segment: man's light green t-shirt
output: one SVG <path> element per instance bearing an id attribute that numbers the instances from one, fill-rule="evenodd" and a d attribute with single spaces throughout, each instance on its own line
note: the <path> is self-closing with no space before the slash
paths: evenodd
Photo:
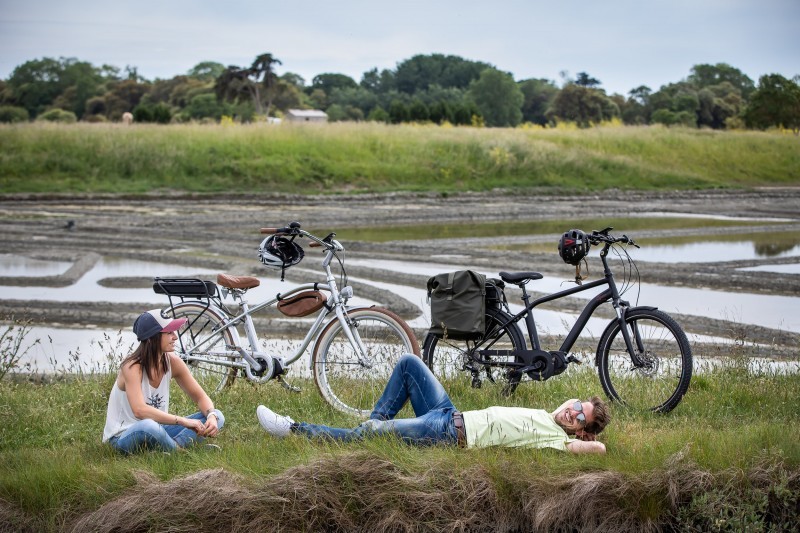
<path id="1" fill-rule="evenodd" d="M 573 440 L 569 438 L 565 431 L 556 423 L 552 415 L 545 410 L 524 408 L 496 406 L 481 410 L 463 412 L 464 423 L 468 448 L 477 448 L 493 446 L 543 448 L 548 447 L 566 451 L 566 445 Z"/>

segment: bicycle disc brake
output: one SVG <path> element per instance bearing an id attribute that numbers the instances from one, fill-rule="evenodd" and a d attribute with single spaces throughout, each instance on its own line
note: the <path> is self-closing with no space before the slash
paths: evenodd
<path id="1" fill-rule="evenodd" d="M 654 376 L 658 374 L 659 368 L 659 361 L 658 357 L 652 355 L 652 354 L 649 350 L 639 356 L 643 364 L 640 366 L 633 366 L 630 370 L 637 371 L 646 376 Z"/>

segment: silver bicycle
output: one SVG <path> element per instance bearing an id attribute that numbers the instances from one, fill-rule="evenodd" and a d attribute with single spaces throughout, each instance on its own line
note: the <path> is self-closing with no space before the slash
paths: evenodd
<path id="1" fill-rule="evenodd" d="M 284 378 L 289 366 L 298 361 L 311 344 L 311 373 L 322 397 L 335 409 L 360 416 L 368 416 L 398 359 L 404 353 L 420 354 L 419 344 L 411 328 L 395 313 L 377 306 L 347 306 L 348 300 L 353 297 L 353 289 L 348 285 L 343 258 L 345 249 L 332 233 L 321 239 L 303 230 L 297 221 L 282 228 L 262 228 L 261 232 L 279 239 L 282 246 L 299 250 L 293 258 L 283 256 L 279 249 L 274 256 L 264 251 L 266 238 L 259 250 L 263 262 L 269 266 L 265 253 L 274 261 L 278 257 L 281 272 L 302 259 L 304 253 L 295 240 L 307 237 L 311 248 L 322 247 L 324 254 L 322 266 L 326 282 L 302 284 L 269 300 L 251 305 L 245 297 L 247 291 L 260 285 L 257 277 L 219 274 L 216 282 L 187 278 L 154 278 L 153 291 L 169 296 L 170 306 L 163 310 L 164 315 L 187 319 L 187 323 L 179 332 L 179 354 L 206 391 L 215 392 L 231 385 L 240 373 L 253 383 L 264 383 L 274 378 L 289 390 L 300 390 L 286 382 Z M 255 329 L 252 314 L 274 305 L 290 316 L 317 315 L 296 353 L 285 359 L 264 349 Z M 342 289 L 338 286 L 331 268 L 333 258 L 339 262 Z M 235 312 L 223 302 L 228 296 L 239 306 Z M 244 338 L 240 334 L 239 327 L 244 329 Z"/>

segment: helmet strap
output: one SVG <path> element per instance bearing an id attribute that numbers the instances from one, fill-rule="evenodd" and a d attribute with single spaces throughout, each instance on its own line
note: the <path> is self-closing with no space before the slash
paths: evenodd
<path id="1" fill-rule="evenodd" d="M 582 280 L 588 279 L 589 269 L 588 263 L 585 257 L 581 260 L 586 266 L 587 276 L 582 276 L 581 271 L 581 261 L 575 267 L 575 283 L 578 285 L 582 285 Z"/>

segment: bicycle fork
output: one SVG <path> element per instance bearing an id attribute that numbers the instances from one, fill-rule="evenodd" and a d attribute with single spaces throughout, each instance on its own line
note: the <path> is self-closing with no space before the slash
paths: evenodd
<path id="1" fill-rule="evenodd" d="M 627 321 L 627 313 L 629 309 L 627 302 L 621 301 L 615 306 L 617 318 L 626 348 L 631 358 L 634 368 L 640 368 L 646 365 L 640 356 L 645 354 L 645 348 L 638 325 L 635 321 L 630 324 L 630 330 Z"/>
<path id="2" fill-rule="evenodd" d="M 370 358 L 358 332 L 358 326 L 345 312 L 342 306 L 336 306 L 336 314 L 339 321 L 349 342 L 356 352 L 360 364 L 367 369 L 371 369 L 374 363 Z"/>

